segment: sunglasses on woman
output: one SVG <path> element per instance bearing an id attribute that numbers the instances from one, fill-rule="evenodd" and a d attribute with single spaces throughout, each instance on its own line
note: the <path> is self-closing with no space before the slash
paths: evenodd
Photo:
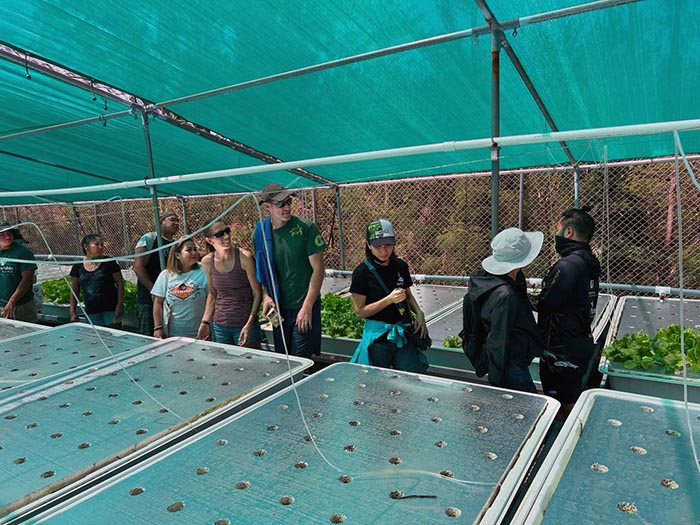
<path id="1" fill-rule="evenodd" d="M 231 233 L 231 229 L 230 227 L 226 227 L 226 228 L 210 235 L 210 237 L 221 238 L 225 235 L 229 235 Z"/>

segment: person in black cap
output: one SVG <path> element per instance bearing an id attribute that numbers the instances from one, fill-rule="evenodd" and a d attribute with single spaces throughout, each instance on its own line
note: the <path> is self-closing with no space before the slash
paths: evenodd
<path id="1" fill-rule="evenodd" d="M 256 224 L 253 234 L 256 258 L 256 276 L 263 288 L 263 315 L 272 321 L 275 351 L 285 353 L 285 343 L 289 354 L 304 357 L 320 354 L 321 336 L 320 292 L 325 272 L 323 252 L 327 246 L 315 224 L 293 215 L 291 211 L 294 193 L 278 183 L 267 184 L 260 194 L 259 202 L 270 215 Z M 280 311 L 275 308 L 275 298 L 279 301 Z"/>
<path id="2" fill-rule="evenodd" d="M 350 288 L 354 311 L 357 317 L 365 320 L 362 339 L 351 360 L 353 362 L 418 373 L 422 373 L 428 368 L 429 364 L 425 354 L 418 350 L 406 330 L 411 328 L 422 337 L 427 335 L 425 317 L 410 290 L 413 283 L 407 263 L 394 254 L 395 239 L 394 231 L 390 222 L 384 219 L 380 219 L 369 224 L 367 228 L 365 249 L 366 260 L 354 269 Z M 410 309 L 415 316 L 412 327 L 407 327 L 408 313 L 405 308 Z"/>
<path id="3" fill-rule="evenodd" d="M 162 269 L 159 254 L 156 252 L 142 255 L 136 255 L 133 268 L 138 280 L 137 287 L 136 312 L 138 332 L 142 334 L 152 336 L 154 332 L 153 311 L 153 304 L 151 294 L 151 290 Z M 160 223 L 161 237 L 157 245 L 156 242 L 157 232 L 149 232 L 143 235 L 136 244 L 135 253 L 138 254 L 152 250 L 156 247 L 171 243 L 179 230 L 179 217 L 173 212 L 168 212 L 160 216 Z"/>
<path id="4" fill-rule="evenodd" d="M 22 238 L 17 228 L 5 222 L 0 225 L 0 314 L 5 318 L 35 323 L 37 322 L 37 312 L 36 305 L 33 299 L 33 286 L 34 274 L 37 268 L 34 262 L 34 254 L 24 245 L 16 241 Z M 4 259 L 17 259 L 23 262 L 12 262 Z"/>

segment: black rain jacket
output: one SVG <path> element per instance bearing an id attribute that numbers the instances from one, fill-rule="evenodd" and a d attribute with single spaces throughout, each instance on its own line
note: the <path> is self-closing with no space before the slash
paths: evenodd
<path id="1" fill-rule="evenodd" d="M 481 271 L 482 275 L 470 276 L 470 293 L 475 293 L 475 299 L 484 294 L 490 293 L 481 307 L 481 318 L 487 332 L 484 350 L 488 353 L 489 361 L 488 379 L 491 385 L 507 388 L 504 370 L 513 363 L 525 368 L 530 365 L 534 357 L 542 355 L 543 350 L 541 334 L 533 316 L 531 304 L 527 296 L 525 278 L 521 271 L 518 275 L 517 282 L 506 276 L 494 276 Z"/>
<path id="2" fill-rule="evenodd" d="M 557 357 L 565 358 L 567 346 L 588 345 L 592 346 L 591 326 L 595 315 L 599 290 L 600 264 L 587 243 L 559 237 L 556 240 L 561 259 L 553 265 L 544 278 L 541 291 L 537 302 L 538 322 L 543 334 L 545 349 Z"/>

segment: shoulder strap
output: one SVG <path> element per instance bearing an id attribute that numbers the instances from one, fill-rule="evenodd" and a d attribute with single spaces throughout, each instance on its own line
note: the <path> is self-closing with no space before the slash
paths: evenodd
<path id="1" fill-rule="evenodd" d="M 365 263 L 368 268 L 388 296 L 391 292 L 388 288 L 384 281 L 381 277 L 372 263 L 367 259 L 365 259 Z M 410 309 L 408 308 L 408 304 L 406 304 L 406 307 L 402 309 L 398 304 L 394 303 L 393 302 L 393 306 L 395 306 L 403 318 L 406 322 L 410 322 Z M 406 314 L 408 314 L 409 318 L 406 318 Z"/>
<path id="2" fill-rule="evenodd" d="M 367 259 L 365 259 L 365 263 L 368 268 L 378 282 L 388 296 L 391 293 L 383 280 L 372 263 Z"/>

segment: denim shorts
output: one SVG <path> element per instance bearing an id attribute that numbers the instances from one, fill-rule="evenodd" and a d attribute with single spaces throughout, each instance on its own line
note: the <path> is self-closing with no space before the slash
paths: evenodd
<path id="1" fill-rule="evenodd" d="M 115 318 L 114 311 L 104 311 L 106 312 L 92 313 L 88 313 L 87 315 L 93 325 L 100 326 L 107 326 L 114 323 Z"/>
<path id="2" fill-rule="evenodd" d="M 216 323 L 212 323 L 212 334 L 214 342 L 232 345 L 238 345 L 238 341 L 241 333 L 242 327 L 227 327 Z M 260 343 L 262 340 L 262 332 L 259 323 L 255 322 L 251 328 L 248 335 L 247 345 L 251 344 Z"/>

